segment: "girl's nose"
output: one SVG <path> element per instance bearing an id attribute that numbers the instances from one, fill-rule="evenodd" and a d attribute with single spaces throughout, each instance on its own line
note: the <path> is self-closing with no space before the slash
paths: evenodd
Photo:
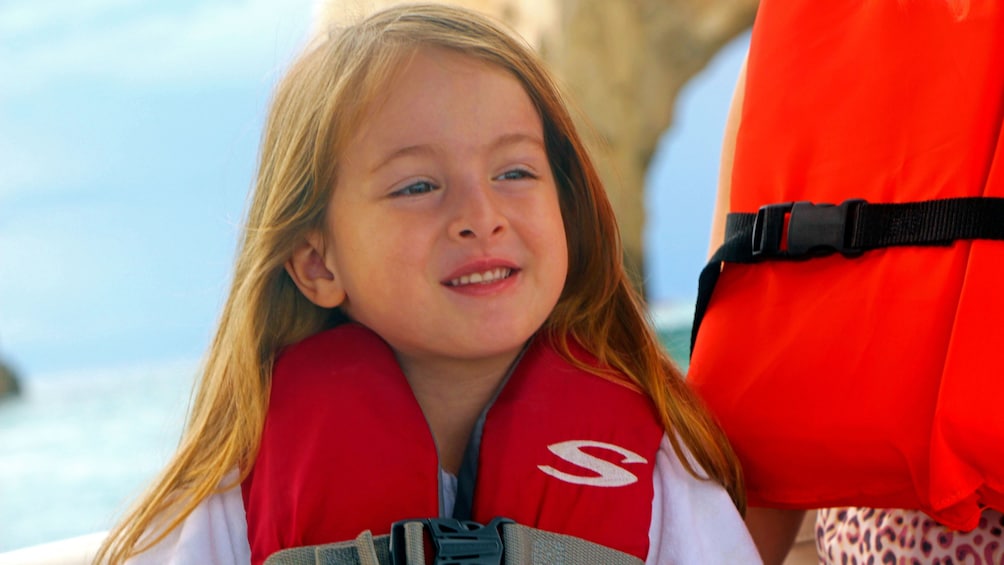
<path id="1" fill-rule="evenodd" d="M 500 206 L 499 197 L 488 182 L 478 182 L 455 188 L 453 192 L 454 202 L 454 217 L 450 223 L 449 229 L 451 237 L 465 240 L 495 237 L 504 233 L 507 228 L 508 222 Z"/>

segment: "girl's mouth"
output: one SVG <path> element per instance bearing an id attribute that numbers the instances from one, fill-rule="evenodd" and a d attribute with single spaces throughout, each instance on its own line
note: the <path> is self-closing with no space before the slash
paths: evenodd
<path id="1" fill-rule="evenodd" d="M 512 275 L 513 269 L 500 267 L 483 271 L 465 275 L 446 281 L 446 285 L 454 287 L 476 284 L 487 284 L 507 278 Z"/>

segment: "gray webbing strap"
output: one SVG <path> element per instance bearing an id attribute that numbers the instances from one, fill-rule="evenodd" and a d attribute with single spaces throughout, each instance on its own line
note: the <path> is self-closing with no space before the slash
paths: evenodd
<path id="1" fill-rule="evenodd" d="M 575 537 L 553 533 L 517 524 L 507 524 L 502 527 L 503 545 L 505 549 L 505 565 L 530 564 L 536 565 L 579 564 L 629 565 L 640 565 L 644 562 L 635 556 Z"/>
<path id="2" fill-rule="evenodd" d="M 355 540 L 320 545 L 306 546 L 286 549 L 277 552 L 266 558 L 265 565 L 386 565 L 392 563 L 389 545 L 389 535 L 383 535 L 374 537 L 369 530 L 362 532 Z"/>
<path id="3" fill-rule="evenodd" d="M 623 565 L 640 565 L 644 562 L 636 557 L 580 538 L 548 532 L 519 524 L 508 523 L 501 526 L 504 551 L 503 565 L 584 565 L 588 564 Z M 366 530 L 354 540 L 335 543 L 286 549 L 275 553 L 266 560 L 265 565 L 393 565 L 389 547 L 389 535 L 373 536 Z M 428 565 L 425 559 L 423 525 L 420 521 L 405 522 L 405 565 Z"/>
<path id="4" fill-rule="evenodd" d="M 425 565 L 424 531 L 424 526 L 422 522 L 414 521 L 409 521 L 404 524 L 405 558 L 406 565 Z"/>

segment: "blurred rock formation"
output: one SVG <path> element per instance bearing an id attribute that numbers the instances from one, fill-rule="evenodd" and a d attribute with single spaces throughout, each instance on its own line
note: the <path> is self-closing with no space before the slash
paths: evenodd
<path id="1" fill-rule="evenodd" d="M 0 359 L 0 400 L 6 398 L 20 395 L 21 391 L 17 373 Z"/>
<path id="2" fill-rule="evenodd" d="M 671 125 L 676 97 L 683 85 L 700 71 L 725 44 L 751 26 L 759 0 L 449 0 L 502 18 L 534 45 L 554 69 L 596 135 L 592 146 L 620 223 L 626 261 L 638 282 L 645 268 L 642 263 L 643 195 L 645 172 L 662 133 Z M 325 0 L 318 18 L 318 28 L 353 20 L 373 10 L 397 3 L 401 0 Z M 696 239 L 705 240 L 708 234 L 693 234 Z"/>

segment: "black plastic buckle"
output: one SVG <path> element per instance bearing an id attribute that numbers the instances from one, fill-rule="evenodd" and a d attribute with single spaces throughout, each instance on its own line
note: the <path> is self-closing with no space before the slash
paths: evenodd
<path id="1" fill-rule="evenodd" d="M 395 565 L 405 565 L 406 559 L 405 524 L 413 522 L 421 523 L 432 542 L 433 554 L 432 565 L 501 565 L 504 550 L 500 530 L 502 525 L 515 522 L 509 519 L 498 517 L 484 525 L 471 521 L 462 521 L 451 518 L 430 518 L 398 521 L 391 526 L 390 545 L 391 562 Z"/>
<path id="2" fill-rule="evenodd" d="M 753 227 L 752 253 L 754 257 L 805 258 L 823 256 L 838 252 L 846 256 L 860 255 L 861 250 L 851 246 L 851 238 L 859 207 L 867 201 L 859 199 L 849 199 L 838 205 L 804 201 L 765 205 L 758 210 Z M 781 247 L 782 236 L 787 223 L 786 249 Z"/>
<path id="3" fill-rule="evenodd" d="M 757 257 L 773 257 L 782 256 L 781 243 L 785 225 L 785 217 L 793 208 L 794 202 L 786 202 L 761 206 L 758 210 L 753 224 L 752 245 L 752 256 Z"/>

